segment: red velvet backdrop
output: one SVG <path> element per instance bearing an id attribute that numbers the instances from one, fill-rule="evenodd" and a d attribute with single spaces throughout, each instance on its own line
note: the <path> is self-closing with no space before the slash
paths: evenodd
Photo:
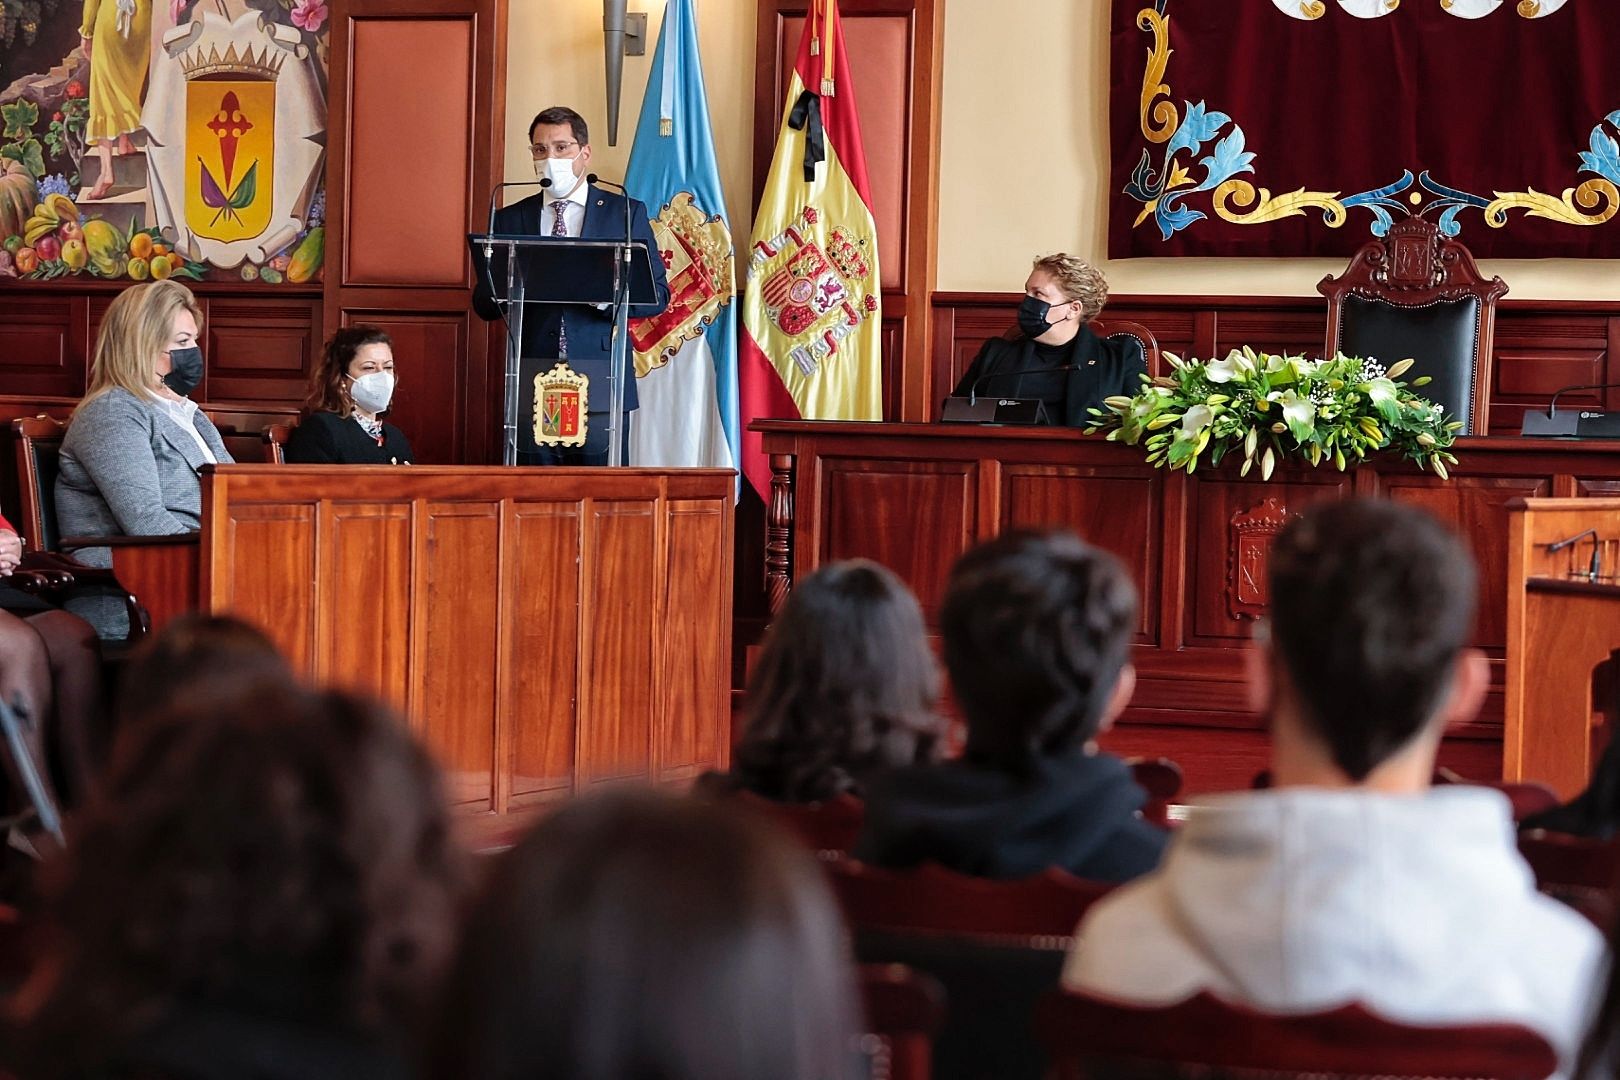
<path id="1" fill-rule="evenodd" d="M 1620 2 L 1613 0 L 1541 0 L 1541 7 L 1512 0 L 1475 19 L 1453 12 L 1488 8 L 1490 0 L 1461 0 L 1448 12 L 1438 0 L 1408 0 L 1381 17 L 1358 17 L 1349 10 L 1380 10 L 1388 0 L 1113 0 L 1112 35 L 1110 257 L 1347 255 L 1394 219 L 1415 212 L 1431 217 L 1481 256 L 1620 258 L 1620 143 L 1620 65 L 1613 50 L 1620 37 Z M 1317 16 L 1294 18 L 1284 8 Z"/>

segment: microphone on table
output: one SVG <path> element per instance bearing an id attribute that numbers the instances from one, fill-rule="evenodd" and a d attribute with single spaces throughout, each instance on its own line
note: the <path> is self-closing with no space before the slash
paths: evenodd
<path id="1" fill-rule="evenodd" d="M 1601 571 L 1601 543 L 1596 529 L 1590 528 L 1572 536 L 1546 545 L 1546 550 L 1549 554 L 1569 548 L 1584 538 L 1591 537 L 1593 541 L 1593 548 L 1589 563 L 1587 575 L 1589 581 L 1596 581 Z"/>
<path id="2" fill-rule="evenodd" d="M 1029 369 L 1018 371 L 1004 371 L 988 373 L 979 377 L 970 385 L 969 396 L 970 404 L 976 404 L 977 398 L 977 390 L 986 383 L 997 378 L 1044 374 L 1071 372 L 1076 370 L 1076 366 L 1071 364 L 1057 366 Z"/>
<path id="3" fill-rule="evenodd" d="M 1567 393 L 1583 390 L 1600 390 L 1620 388 L 1620 383 L 1611 382 L 1600 384 L 1579 384 L 1562 387 L 1553 394 L 1545 413 L 1535 410 L 1526 411 L 1521 422 L 1521 435 L 1548 437 L 1620 437 L 1620 423 L 1616 422 L 1616 414 L 1584 407 L 1559 413 L 1557 409 L 1558 398 Z"/>

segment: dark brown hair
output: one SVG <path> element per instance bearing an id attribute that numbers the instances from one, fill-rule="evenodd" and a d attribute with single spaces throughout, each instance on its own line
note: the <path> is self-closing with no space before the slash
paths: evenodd
<path id="1" fill-rule="evenodd" d="M 534 135 L 534 129 L 541 125 L 569 125 L 575 140 L 583 147 L 589 145 L 588 128 L 587 123 L 579 113 L 569 108 L 561 106 L 554 106 L 541 110 L 532 120 L 528 130 L 528 139 L 532 146 Z"/>
<path id="2" fill-rule="evenodd" d="M 167 711 L 172 701 L 196 686 L 218 680 L 235 683 L 249 677 L 291 683 L 296 680 L 292 670 L 270 639 L 256 627 L 233 616 L 189 613 L 174 619 L 156 635 L 144 641 L 127 663 L 119 679 L 116 703 L 117 727 L 121 729 Z"/>
<path id="3" fill-rule="evenodd" d="M 1009 532 L 964 554 L 951 570 L 940 618 L 945 663 L 967 726 L 966 757 L 978 763 L 1015 772 L 1023 772 L 1041 757 L 1079 749 L 1098 734 L 1104 710 L 1126 662 L 1137 611 L 1136 591 L 1116 558 L 1068 533 Z"/>
<path id="4" fill-rule="evenodd" d="M 1389 500 L 1354 499 L 1314 505 L 1280 532 L 1269 553 L 1271 644 L 1302 707 L 1304 721 L 1329 750 L 1336 765 L 1354 781 L 1360 781 L 1428 726 L 1450 682 L 1454 666 L 1473 629 L 1476 584 L 1473 558 L 1452 533 L 1425 512 Z"/>
<path id="5" fill-rule="evenodd" d="M 100 797 L 80 822 L 68 860 L 45 882 L 51 949 L 23 994 L 38 1067 L 29 1076 L 91 1073 L 177 1007 L 189 1003 L 266 1013 L 363 1033 L 398 1033 L 418 1017 L 451 949 L 461 874 L 438 776 L 427 756 L 395 718 L 367 701 L 338 693 L 314 693 L 277 682 L 245 681 L 226 694 L 216 685 L 188 695 L 120 741 Z"/>
<path id="6" fill-rule="evenodd" d="M 445 1026 L 437 1074 L 443 1080 L 513 1080 L 545 1075 L 581 1080 L 841 1080 L 849 1074 L 854 1002 L 851 961 L 828 886 L 811 857 L 762 823 L 723 804 L 630 788 L 581 798 L 547 819 L 502 860 L 468 921 L 463 947 L 440 1014 Z"/>
<path id="7" fill-rule="evenodd" d="M 924 622 L 914 596 L 891 571 L 863 559 L 825 566 L 797 585 L 769 632 L 748 684 L 746 729 L 734 753 L 733 782 L 764 797 L 787 802 L 818 802 L 845 792 L 859 795 L 861 779 L 872 771 L 931 759 L 944 725 L 936 711 L 940 688 L 938 667 L 926 639 Z"/>
<path id="8" fill-rule="evenodd" d="M 326 342 L 321 360 L 312 376 L 310 392 L 303 405 L 302 415 L 307 416 L 317 412 L 331 412 L 345 418 L 353 412 L 354 405 L 346 380 L 349 365 L 362 347 L 373 344 L 391 345 L 391 338 L 379 327 L 361 324 L 340 329 Z"/>

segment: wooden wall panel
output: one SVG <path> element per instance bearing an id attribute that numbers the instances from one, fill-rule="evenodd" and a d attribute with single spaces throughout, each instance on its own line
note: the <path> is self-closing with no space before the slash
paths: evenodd
<path id="1" fill-rule="evenodd" d="M 318 608 L 348 609 L 349 614 L 323 623 L 321 655 L 326 658 L 324 679 L 376 696 L 386 696 L 404 686 L 410 651 L 409 605 L 402 601 L 412 586 L 411 541 L 412 519 L 410 506 L 393 503 L 328 503 L 322 519 L 322 598 L 328 601 Z M 402 711 L 409 704 L 403 696 L 389 703 Z"/>
<path id="2" fill-rule="evenodd" d="M 496 809 L 496 695 L 500 590 L 499 564 L 490 556 L 498 551 L 502 523 L 500 504 L 492 501 L 432 502 L 425 504 L 426 531 L 417 553 L 418 567 L 412 588 L 427 599 L 418 609 L 419 624 L 413 628 L 419 684 L 412 696 L 412 714 L 432 719 L 423 728 L 425 738 L 445 768 L 452 802 L 473 809 Z"/>
<path id="3" fill-rule="evenodd" d="M 205 314 L 206 363 L 205 382 L 198 399 L 206 401 L 259 402 L 296 405 L 305 398 L 321 347 L 319 335 L 321 316 L 319 299 L 311 297 L 280 301 L 225 298 L 208 301 Z"/>
<path id="4" fill-rule="evenodd" d="M 87 366 L 83 329 L 83 304 L 67 296 L 20 296 L 13 294 L 4 298 L 5 317 L 0 322 L 0 374 L 5 394 L 14 395 L 78 397 L 84 390 Z"/>
<path id="5" fill-rule="evenodd" d="M 724 548 L 728 508 L 716 500 L 689 499 L 673 504 L 668 519 L 667 564 L 685 567 L 684 575 L 667 578 L 662 584 L 665 596 L 656 647 L 663 651 L 656 669 L 662 674 L 654 703 L 659 715 L 654 730 L 661 734 L 655 757 L 660 780 L 671 781 L 694 777 L 711 761 L 729 761 L 729 745 L 716 725 L 705 720 L 702 687 L 729 684 L 730 657 L 708 628 L 714 625 L 716 610 L 731 593 L 728 563 L 718 555 Z"/>
<path id="6" fill-rule="evenodd" d="M 1136 640 L 1150 645 L 1158 641 L 1159 589 L 1162 567 L 1161 477 L 1149 468 L 1039 465 L 1017 463 L 1002 467 L 1000 530 L 1066 528 L 1120 557 L 1142 600 Z"/>
<path id="7" fill-rule="evenodd" d="M 848 459 L 825 460 L 821 491 L 825 535 L 818 556 L 819 564 L 847 558 L 868 558 L 888 566 L 904 565 L 915 569 L 909 580 L 927 617 L 936 616 L 949 569 L 955 558 L 969 546 L 977 530 L 979 473 L 976 463 L 951 461 L 928 462 Z"/>
<path id="8" fill-rule="evenodd" d="M 222 535 L 226 570 L 204 578 L 213 586 L 212 596 L 205 592 L 202 602 L 209 610 L 228 611 L 252 622 L 267 633 L 297 670 L 307 670 L 323 676 L 316 639 L 316 508 L 315 504 L 246 505 L 231 508 L 226 516 L 211 519 L 215 535 Z M 258 571 L 252 575 L 236 573 L 238 567 Z"/>
<path id="9" fill-rule="evenodd" d="M 581 512 L 575 504 L 520 503 L 515 507 L 509 528 L 513 548 L 503 589 L 507 642 L 502 652 L 504 668 L 511 674 L 500 713 L 513 718 L 509 753 L 512 775 L 511 798 L 518 805 L 566 795 L 573 788 L 581 716 L 573 689 L 578 676 L 579 646 L 577 635 L 562 630 L 575 624 L 580 616 L 580 564 L 583 553 Z"/>
<path id="10" fill-rule="evenodd" d="M 468 283 L 469 264 L 464 248 L 472 197 L 469 163 L 474 157 L 477 94 L 476 26 L 473 16 L 351 18 L 346 86 L 348 110 L 346 233 L 341 271 L 343 285 L 458 287 Z M 432 79 L 401 77 L 411 71 L 433 73 Z"/>
<path id="11" fill-rule="evenodd" d="M 654 697 L 654 639 L 659 593 L 658 525 L 651 502 L 626 500 L 592 501 L 587 519 L 589 557 L 583 567 L 590 633 L 583 639 L 581 711 L 592 718 L 582 738 L 578 760 L 581 778 L 589 782 L 626 779 L 646 775 L 652 770 L 653 719 L 658 710 Z"/>

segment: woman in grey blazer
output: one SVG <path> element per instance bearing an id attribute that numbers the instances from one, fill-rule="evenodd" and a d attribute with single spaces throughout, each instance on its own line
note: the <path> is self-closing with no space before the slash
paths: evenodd
<path id="1" fill-rule="evenodd" d="M 202 320 L 201 308 L 188 289 L 172 279 L 129 287 L 112 302 L 101 325 L 86 396 L 76 409 L 62 445 L 56 488 L 57 525 L 62 536 L 166 535 L 193 531 L 200 527 L 200 469 L 204 464 L 232 462 L 216 428 L 187 396 L 200 382 L 204 364 L 197 343 Z M 86 589 L 64 605 L 93 624 L 102 638 L 126 638 L 130 629 L 124 606 L 115 591 Z M 80 548 L 76 557 L 93 566 L 111 566 L 108 547 Z"/>

